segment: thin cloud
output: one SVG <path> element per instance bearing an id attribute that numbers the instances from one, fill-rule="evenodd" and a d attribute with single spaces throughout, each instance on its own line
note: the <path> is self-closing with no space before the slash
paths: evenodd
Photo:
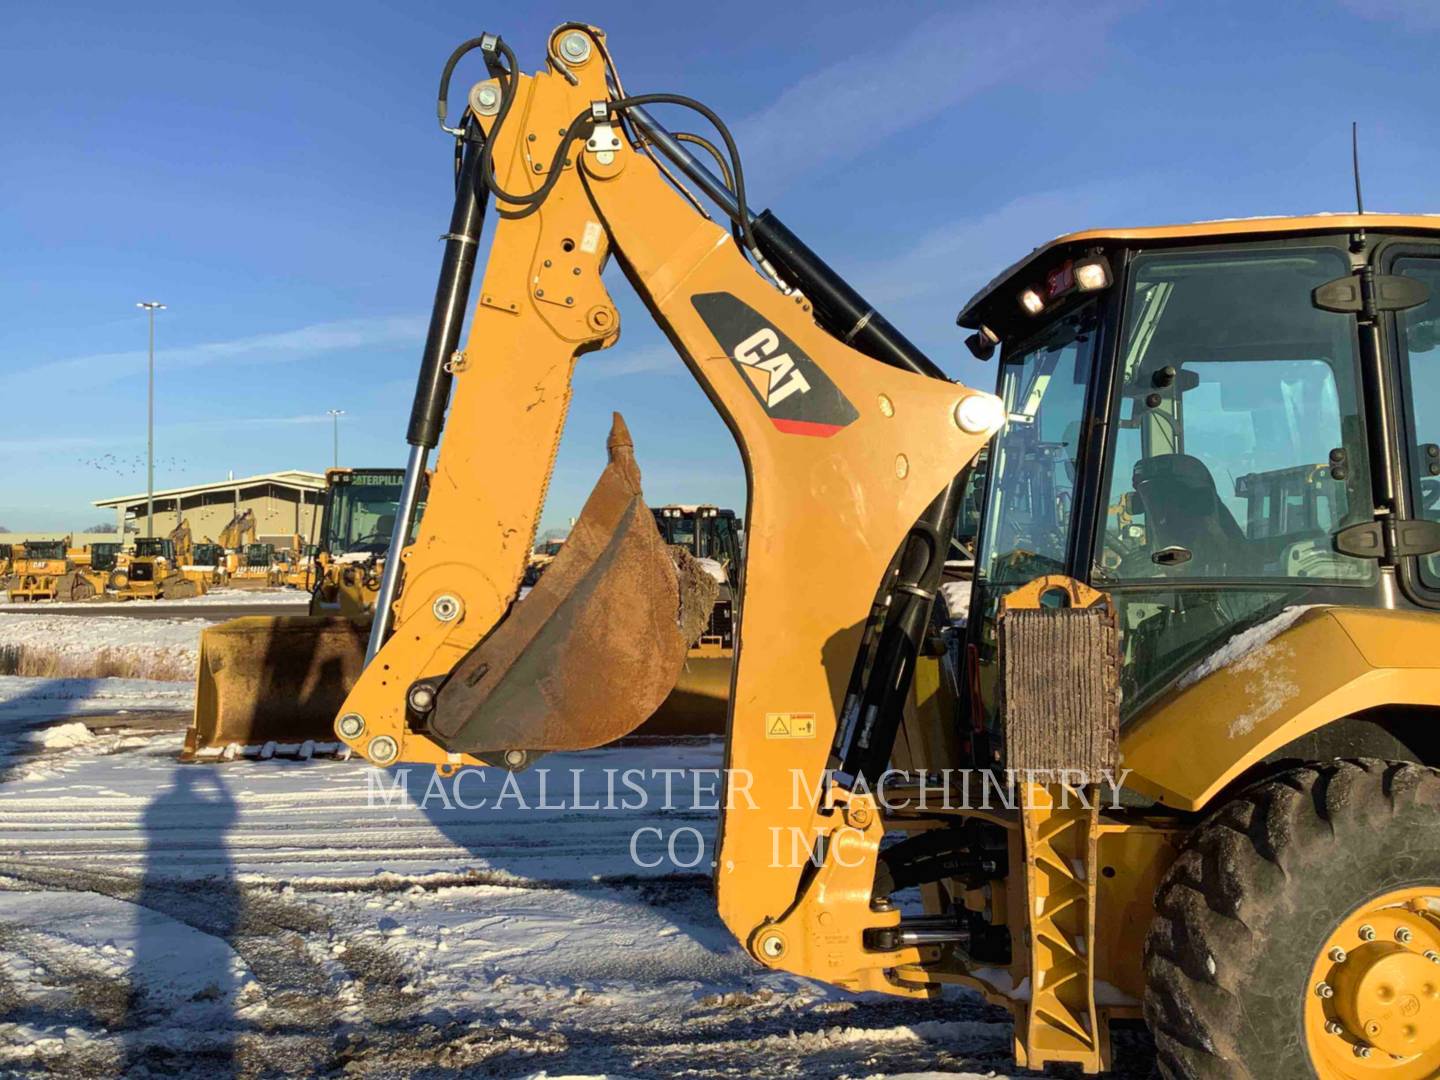
<path id="1" fill-rule="evenodd" d="M 1143 185 L 1132 175 L 1123 182 L 1105 183 L 1072 189 L 1038 192 L 1020 197 L 981 215 L 935 226 L 917 246 L 897 256 L 862 267 L 855 277 L 858 289 L 881 309 L 944 295 L 950 298 L 956 310 L 995 274 L 1044 243 L 1075 229 L 1136 223 L 1136 204 L 1144 205 Z M 1111 221 L 1110 214 L 1125 213 L 1124 222 Z"/>
<path id="2" fill-rule="evenodd" d="M 657 346 L 627 352 L 611 357 L 604 352 L 588 354 L 581 357 L 577 369 L 577 378 L 584 377 L 603 379 L 639 374 L 677 374 L 684 370 L 683 362 L 672 347 L 666 346 Z"/>
<path id="3" fill-rule="evenodd" d="M 1016 80 L 1032 81 L 1055 61 L 1060 70 L 1072 71 L 1077 56 L 1094 65 L 1113 23 L 1136 4 L 1117 0 L 1078 7 L 1055 0 L 999 0 L 981 5 L 960 5 L 923 23 L 888 49 L 860 51 L 791 84 L 772 104 L 738 124 L 735 131 L 749 171 L 763 175 L 770 186 L 781 184 L 823 165 L 873 151 L 876 142 L 931 119 L 992 87 Z"/>
<path id="4" fill-rule="evenodd" d="M 1341 0 L 1340 6 L 1355 14 L 1372 21 L 1396 22 L 1410 30 L 1425 31 L 1440 30 L 1440 5 L 1433 0 Z"/>
<path id="5" fill-rule="evenodd" d="M 223 364 L 259 364 L 286 363 L 321 353 L 423 340 L 428 320 L 417 315 L 323 322 L 291 330 L 156 350 L 156 363 L 167 370 L 190 369 Z M 29 380 L 80 378 L 89 386 L 109 384 L 145 372 L 149 357 L 143 349 L 122 352 L 103 353 L 45 362 L 16 373 Z"/>

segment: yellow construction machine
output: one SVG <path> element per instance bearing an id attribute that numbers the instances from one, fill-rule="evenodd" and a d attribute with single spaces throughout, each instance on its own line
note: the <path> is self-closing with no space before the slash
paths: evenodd
<path id="1" fill-rule="evenodd" d="M 742 562 L 742 531 L 735 511 L 708 505 L 666 505 L 651 509 L 664 542 L 688 550 L 717 581 L 717 597 L 703 632 L 691 646 L 674 688 L 640 733 L 659 729 L 673 733 L 713 734 L 724 730 L 733 661 L 737 595 Z"/>
<path id="2" fill-rule="evenodd" d="M 121 542 L 99 542 L 88 545 L 77 554 L 72 548 L 70 556 L 75 576 L 69 591 L 71 599 L 104 598 L 113 573 L 119 568 L 128 565 L 128 557 Z"/>
<path id="3" fill-rule="evenodd" d="M 13 547 L 8 593 L 11 601 L 41 601 L 85 599 L 94 594 L 88 588 L 88 582 L 71 560 L 69 538 L 41 541 L 27 541 Z"/>
<path id="4" fill-rule="evenodd" d="M 204 582 L 207 587 L 224 585 L 228 579 L 225 550 L 221 545 L 208 541 L 193 545 L 189 564 L 182 567 L 187 576 L 198 578 Z"/>
<path id="5" fill-rule="evenodd" d="M 404 475 L 403 470 L 388 468 L 333 468 L 326 471 L 327 486 L 314 562 L 310 615 L 342 615 L 353 619 L 366 618 L 372 613 L 394 527 Z"/>
<path id="6" fill-rule="evenodd" d="M 188 521 L 182 520 L 166 537 L 136 538 L 129 557 L 110 571 L 105 591 L 110 599 L 121 601 L 140 599 L 185 599 L 204 594 L 210 581 L 210 573 L 194 568 L 194 548 Z"/>
<path id="7" fill-rule="evenodd" d="M 1107 1069 L 1113 1023 L 1147 1021 L 1166 1077 L 1423 1078 L 1440 1072 L 1440 521 L 1440 422 L 1424 407 L 1440 374 L 1440 218 L 1352 214 L 1072 233 L 1021 258 L 962 310 L 976 356 L 998 355 L 998 396 L 954 383 L 770 212 L 752 213 L 737 146 L 714 112 L 678 94 L 626 94 L 600 30 L 574 22 L 556 29 L 533 76 L 489 33 L 457 49 L 441 82 L 441 123 L 460 143 L 457 197 L 408 437 L 412 449 L 375 617 L 367 643 L 352 624 L 269 622 L 271 668 L 237 690 L 333 705 L 336 736 L 371 763 L 522 768 L 549 751 L 597 746 L 635 729 L 671 689 L 713 602 L 670 557 L 643 502 L 632 441 L 617 417 L 608 466 L 558 557 L 522 603 L 515 603 L 566 412 L 576 358 L 617 341 L 618 316 L 600 272 L 614 260 L 735 435 L 750 485 L 727 733 L 728 795 L 713 860 L 719 915 L 757 963 L 845 987 L 913 999 L 917 1016 L 948 986 L 971 987 L 1012 1014 L 1018 1063 Z M 936 601 L 970 463 L 991 439 L 968 618 L 938 619 Z M 649 113 L 661 104 L 697 111 L 718 131 L 717 174 Z M 223 628 L 206 633 L 196 710 L 228 709 Z M 490 69 L 451 128 L 443 98 L 455 62 L 477 49 Z M 493 196 L 498 218 L 464 346 L 459 341 L 484 209 Z M 431 449 L 441 447 L 418 537 L 404 544 Z"/>

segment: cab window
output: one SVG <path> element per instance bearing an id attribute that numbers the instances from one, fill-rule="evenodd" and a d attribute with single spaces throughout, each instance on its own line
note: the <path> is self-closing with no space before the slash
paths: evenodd
<path id="1" fill-rule="evenodd" d="M 1352 318 L 1314 308 L 1312 288 L 1347 272 L 1349 263 L 1341 250 L 1309 248 L 1141 255 L 1133 265 L 1121 359 L 1123 365 L 1104 519 L 1094 572 L 1098 582 L 1311 580 L 1342 584 L 1372 580 L 1375 563 L 1335 552 L 1332 537 L 1340 528 L 1372 518 Z"/>

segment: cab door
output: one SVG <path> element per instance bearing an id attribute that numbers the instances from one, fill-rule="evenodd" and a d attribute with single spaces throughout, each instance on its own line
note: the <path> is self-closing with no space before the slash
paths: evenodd
<path id="1" fill-rule="evenodd" d="M 1440 523 L 1440 245 L 1406 242 L 1388 245 L 1379 252 L 1380 272 L 1413 278 L 1428 288 L 1428 299 L 1421 305 L 1391 315 L 1387 329 L 1393 368 L 1393 384 L 1398 387 L 1398 463 L 1403 474 L 1398 483 L 1404 502 L 1403 517 Z M 1413 602 L 1440 607 L 1440 552 L 1420 555 L 1408 555 L 1400 560 L 1402 588 Z"/>

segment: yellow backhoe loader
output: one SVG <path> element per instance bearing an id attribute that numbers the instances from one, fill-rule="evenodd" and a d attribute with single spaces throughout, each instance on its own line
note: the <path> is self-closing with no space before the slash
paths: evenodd
<path id="1" fill-rule="evenodd" d="M 597 746 L 635 729 L 669 691 L 713 602 L 670 557 L 642 500 L 632 443 L 617 417 L 606 469 L 564 547 L 524 603 L 515 603 L 566 411 L 575 359 L 618 339 L 618 316 L 600 274 L 611 256 L 735 434 L 750 483 L 727 737 L 731 789 L 713 853 L 719 914 L 757 963 L 845 987 L 913 999 L 917 1015 L 950 984 L 973 988 L 1012 1013 L 1018 1063 L 1107 1069 L 1112 1023 L 1145 1019 L 1167 1077 L 1425 1078 L 1440 1074 L 1440 588 L 1440 430 L 1422 406 L 1440 375 L 1440 219 L 1358 213 L 1072 233 L 1022 258 L 963 308 L 973 353 L 998 356 L 998 396 L 955 384 L 769 212 L 751 212 L 738 148 L 714 112 L 677 94 L 627 95 L 600 30 L 570 22 L 547 39 L 544 69 L 526 76 L 505 41 L 487 33 L 456 50 L 441 81 L 440 122 L 460 143 L 457 197 L 412 416 L 405 486 L 368 643 L 350 622 L 270 621 L 272 669 L 247 689 L 334 703 L 336 736 L 372 763 L 523 768 L 548 751 Z M 991 439 L 968 619 L 938 620 L 936 601 L 970 462 Z M 698 111 L 718 130 L 717 174 L 649 113 L 660 104 Z M 224 627 L 205 633 L 196 710 L 223 709 Z M 490 69 L 450 128 L 445 90 L 458 59 L 477 49 Z M 499 217 L 463 349 L 458 341 L 485 206 L 493 196 Z M 430 452 L 441 446 L 420 533 L 404 545 Z"/>

